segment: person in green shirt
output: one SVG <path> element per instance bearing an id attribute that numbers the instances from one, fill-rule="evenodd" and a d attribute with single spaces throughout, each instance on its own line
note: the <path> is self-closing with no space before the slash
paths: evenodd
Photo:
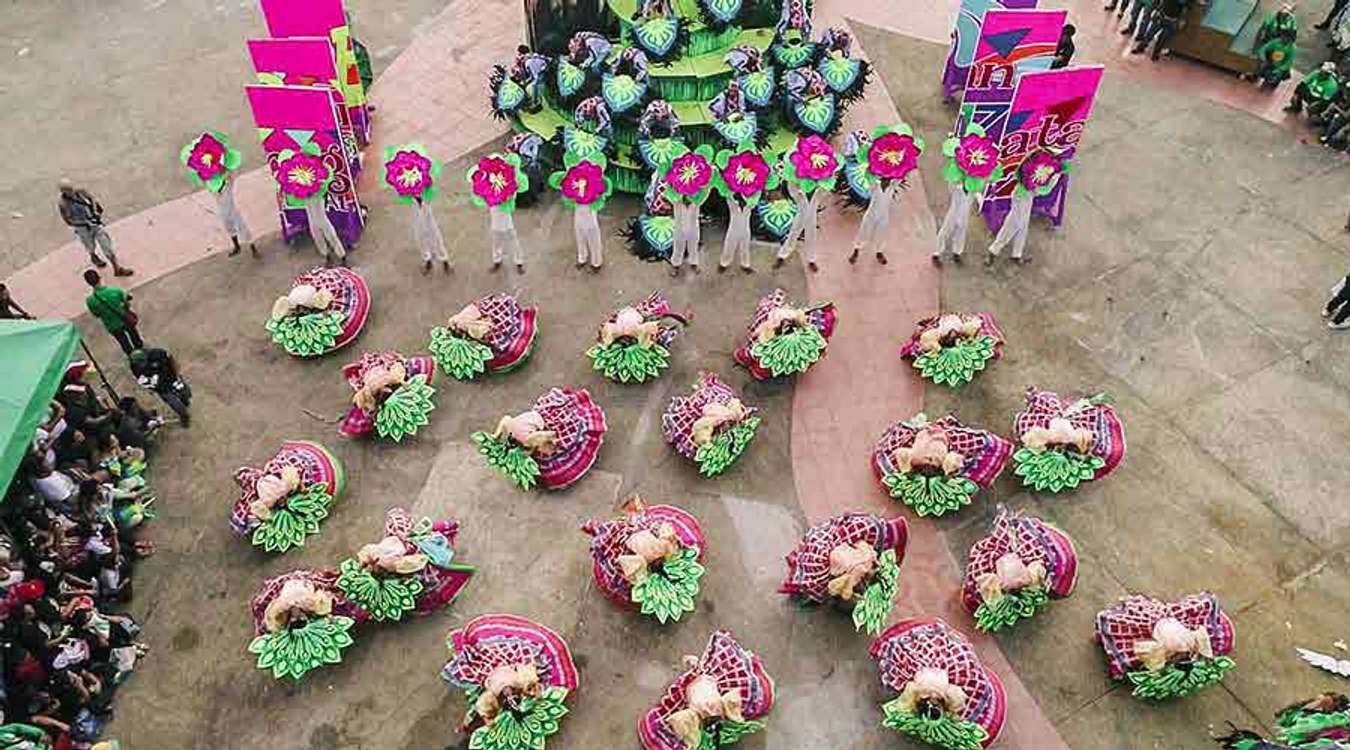
<path id="1" fill-rule="evenodd" d="M 1296 54 L 1297 20 L 1292 5 L 1285 3 L 1278 11 L 1268 14 L 1258 32 L 1254 43 L 1253 52 L 1259 63 L 1258 71 L 1248 76 L 1248 80 L 1259 80 L 1263 86 L 1273 88 L 1290 76 Z"/>
<path id="2" fill-rule="evenodd" d="M 86 299 L 86 306 L 89 312 L 101 321 L 109 333 L 118 343 L 124 352 L 129 355 L 132 351 L 143 348 L 144 344 L 137 329 L 138 317 L 131 311 L 130 304 L 132 297 L 122 289 L 102 285 L 100 276 L 97 271 L 90 269 L 84 272 L 84 279 L 91 288 L 91 292 Z"/>
<path id="3" fill-rule="evenodd" d="M 1342 84 L 1335 62 L 1327 61 L 1319 68 L 1306 75 L 1296 88 L 1289 104 L 1283 110 L 1287 112 L 1300 113 L 1306 103 L 1310 114 L 1315 114 L 1333 101 Z"/>

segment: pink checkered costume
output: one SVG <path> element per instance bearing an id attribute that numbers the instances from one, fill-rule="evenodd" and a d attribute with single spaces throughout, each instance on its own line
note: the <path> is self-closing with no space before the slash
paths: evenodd
<path id="1" fill-rule="evenodd" d="M 840 546 L 850 546 L 860 542 L 872 546 L 879 555 L 889 549 L 896 551 L 897 565 L 903 561 L 908 537 L 907 522 L 902 518 L 885 519 L 866 513 L 850 513 L 829 519 L 810 528 L 786 558 L 788 573 L 779 589 L 780 593 L 816 603 L 830 601 L 829 582 L 836 574 L 831 572 L 831 553 Z"/>
<path id="2" fill-rule="evenodd" d="M 1200 592 L 1173 602 L 1166 602 L 1145 595 L 1129 595 L 1114 606 L 1099 613 L 1096 619 L 1096 637 L 1106 655 L 1109 672 L 1114 679 L 1124 679 L 1127 674 L 1145 669 L 1141 645 L 1159 641 L 1161 622 L 1171 619 L 1190 631 L 1202 631 L 1208 637 L 1208 647 L 1214 657 L 1227 656 L 1234 649 L 1235 633 L 1233 624 L 1212 593 Z"/>
<path id="3" fill-rule="evenodd" d="M 681 548 L 698 550 L 697 561 L 702 562 L 705 556 L 706 540 L 696 518 L 683 509 L 668 505 L 646 505 L 636 496 L 624 506 L 623 515 L 616 519 L 601 521 L 591 520 L 584 523 L 580 529 L 591 537 L 592 573 L 597 586 L 606 597 L 627 608 L 635 606 L 632 600 L 632 583 L 624 574 L 619 564 L 619 556 L 631 553 L 626 544 L 629 537 L 641 531 L 647 531 L 659 536 L 663 526 L 670 526 Z"/>
<path id="4" fill-rule="evenodd" d="M 1104 465 L 1095 471 L 1093 480 L 1101 480 L 1114 471 L 1123 459 L 1126 447 L 1123 425 L 1114 408 L 1105 402 L 1103 397 L 1081 398 L 1075 401 L 1063 401 L 1056 393 L 1038 389 L 1033 386 L 1028 388 L 1025 397 L 1027 406 L 1014 417 L 1014 431 L 1019 439 L 1034 427 L 1048 428 L 1053 419 L 1064 418 L 1075 428 L 1090 430 L 1094 437 L 1090 453 L 1103 459 Z"/>
<path id="5" fill-rule="evenodd" d="M 702 372 L 693 385 L 691 394 L 674 396 L 662 416 L 663 436 L 681 456 L 694 460 L 700 446 L 694 440 L 693 430 L 695 422 L 703 416 L 705 408 L 711 405 L 725 406 L 739 400 L 738 394 L 714 373 Z M 745 407 L 744 419 L 754 416 L 758 410 L 753 407 Z M 719 431 L 733 426 L 729 423 L 721 426 Z"/>
<path id="6" fill-rule="evenodd" d="M 970 480 L 983 489 L 987 489 L 1003 470 L 1013 451 L 1013 443 L 989 431 L 963 425 L 954 414 L 949 414 L 931 423 L 924 414 L 919 414 L 912 418 L 895 423 L 882 436 L 875 447 L 872 456 L 872 468 L 879 481 L 888 475 L 902 473 L 895 456 L 899 448 L 912 448 L 918 435 L 924 431 L 946 442 L 948 450 L 959 454 L 965 459 L 956 475 Z"/>
<path id="7" fill-rule="evenodd" d="M 442 678 L 452 685 L 473 693 L 485 689 L 490 675 L 501 668 L 532 667 L 540 688 L 560 687 L 572 692 L 579 687 L 579 676 L 568 646 L 561 636 L 551 629 L 522 617 L 506 614 L 489 614 L 476 617 L 462 628 L 452 631 L 447 640 L 452 657 L 441 672 Z M 482 724 L 483 718 L 473 711 L 473 703 L 462 727 L 463 731 L 469 731 Z"/>
<path id="8" fill-rule="evenodd" d="M 263 522 L 251 513 L 251 504 L 258 500 L 257 483 L 263 477 L 269 475 L 280 475 L 285 467 L 293 467 L 298 471 L 300 478 L 299 490 L 315 484 L 322 484 L 329 495 L 335 499 L 345 488 L 345 472 L 341 461 L 323 446 L 317 443 L 306 441 L 288 441 L 260 468 L 242 467 L 235 472 L 234 478 L 240 489 L 240 496 L 232 508 L 230 519 L 231 526 L 236 533 L 247 537 Z"/>
<path id="9" fill-rule="evenodd" d="M 540 473 L 538 480 L 541 485 L 550 490 L 562 489 L 574 483 L 587 473 L 596 461 L 607 430 L 606 416 L 600 406 L 592 400 L 588 390 L 582 389 L 552 388 L 535 402 L 533 408 L 543 419 L 545 430 L 555 433 L 551 452 L 534 454 Z"/>
<path id="10" fill-rule="evenodd" d="M 970 550 L 961 592 L 963 606 L 973 615 L 984 601 L 981 591 L 981 582 L 988 576 L 999 576 L 999 561 L 1009 554 L 1026 566 L 1039 565 L 1044 572 L 1043 585 L 1051 598 L 1066 598 L 1072 593 L 1077 581 L 1078 564 L 1076 550 L 1070 537 L 1063 531 L 1039 519 L 1020 512 L 1001 509 L 996 517 L 990 534 L 977 541 Z"/>
<path id="11" fill-rule="evenodd" d="M 491 327 L 482 340 L 493 352 L 494 357 L 485 364 L 487 372 L 507 372 L 519 366 L 531 355 L 537 333 L 537 307 L 523 307 L 514 295 L 497 293 L 482 297 L 473 303 L 482 317 L 490 321 Z"/>
<path id="12" fill-rule="evenodd" d="M 900 354 L 903 359 L 913 359 L 924 353 L 921 341 L 925 333 L 929 331 L 941 331 L 941 325 L 944 316 L 934 316 L 919 321 L 909 340 L 901 347 Z M 994 360 L 1002 357 L 1005 340 L 1005 336 L 992 315 L 988 313 L 958 314 L 961 319 L 977 318 L 980 322 L 980 327 L 975 336 L 987 336 L 994 339 Z"/>
<path id="13" fill-rule="evenodd" d="M 292 288 L 303 285 L 308 285 L 332 294 L 333 300 L 327 309 L 341 313 L 342 327 L 329 351 L 340 349 L 355 339 L 367 322 L 372 302 L 371 294 L 366 281 L 361 275 L 348 268 L 323 268 L 319 267 L 299 275 L 291 281 Z"/>
<path id="14" fill-rule="evenodd" d="M 344 366 L 342 374 L 354 392 L 362 389 L 366 375 L 374 368 L 384 369 L 396 364 L 403 364 L 408 378 L 418 375 L 424 375 L 429 381 L 435 372 L 435 362 L 431 357 L 423 355 L 406 357 L 394 351 L 366 352 L 357 361 Z M 367 436 L 374 431 L 376 413 L 364 411 L 354 403 L 340 427 L 340 433 L 345 437 L 355 438 Z"/>
<path id="15" fill-rule="evenodd" d="M 698 658 L 686 657 L 687 669 L 672 682 L 660 700 L 639 721 L 638 734 L 646 750 L 698 750 L 686 743 L 673 729 L 670 720 L 673 715 L 690 708 L 688 689 L 697 680 L 706 677 L 714 681 L 717 695 L 722 696 L 732 693 L 738 695 L 741 716 L 747 721 L 762 719 L 772 708 L 775 697 L 774 683 L 758 656 L 741 646 L 728 630 L 718 630 L 712 634 L 702 655 Z"/>
<path id="16" fill-rule="evenodd" d="M 768 380 L 774 377 L 772 373 L 760 363 L 751 350 L 755 342 L 756 330 L 771 317 L 774 311 L 788 306 L 787 293 L 782 289 L 777 289 L 759 300 L 747 330 L 747 335 L 735 351 L 733 356 L 736 362 L 747 369 L 756 380 Z M 825 303 L 806 309 L 806 316 L 809 323 L 817 329 L 827 341 L 833 334 L 836 323 L 836 311 L 833 303 Z"/>

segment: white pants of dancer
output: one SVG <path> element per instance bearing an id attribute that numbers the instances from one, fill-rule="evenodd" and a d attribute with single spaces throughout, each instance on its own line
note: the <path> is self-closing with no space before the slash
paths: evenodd
<path id="1" fill-rule="evenodd" d="M 1029 231 L 1034 199 L 1034 195 L 1027 191 L 1024 195 L 1013 194 L 1010 213 L 1006 217 L 988 251 L 992 255 L 997 256 L 1005 246 L 1011 243 L 1012 247 L 1011 257 L 1015 259 L 1022 258 Z"/>
<path id="2" fill-rule="evenodd" d="M 799 236 L 804 236 L 805 243 L 802 253 L 803 259 L 809 263 L 815 263 L 817 258 L 818 218 L 820 189 L 815 190 L 809 198 L 797 186 L 788 183 L 788 192 L 796 204 L 797 213 L 777 254 L 777 259 L 785 259 L 791 255 L 793 247 Z"/>
<path id="3" fill-rule="evenodd" d="M 728 201 L 730 218 L 720 258 L 719 265 L 724 268 L 730 265 L 734 257 L 739 257 L 740 266 L 747 269 L 751 267 L 750 253 L 752 240 L 750 223 L 752 207 L 746 205 L 742 205 L 733 199 Z"/>
<path id="4" fill-rule="evenodd" d="M 695 268 L 701 265 L 700 237 L 701 231 L 699 223 L 700 206 L 675 201 L 673 205 L 675 225 L 674 241 L 670 263 L 677 268 L 683 265 L 687 256 L 689 264 Z"/>
<path id="5" fill-rule="evenodd" d="M 602 240 L 597 213 L 593 209 L 586 206 L 577 206 L 574 212 L 574 231 L 577 249 L 577 261 L 579 265 L 589 262 L 592 267 L 600 268 L 603 262 L 602 251 Z"/>
<path id="6" fill-rule="evenodd" d="M 961 255 L 964 249 L 970 217 L 970 207 L 975 197 L 966 192 L 960 184 L 949 185 L 950 198 L 949 207 L 939 231 L 937 248 L 932 255 L 939 258 L 945 250 L 949 250 L 955 256 Z"/>
<path id="7" fill-rule="evenodd" d="M 414 240 L 419 249 L 424 262 L 430 262 L 436 260 L 448 263 L 449 258 L 442 234 L 436 221 L 430 203 L 423 201 L 414 201 L 415 214 L 413 226 Z"/>
<path id="8" fill-rule="evenodd" d="M 304 205 L 309 233 L 318 253 L 323 257 L 335 256 L 341 260 L 347 254 L 334 226 L 327 215 L 324 205 L 324 200 L 322 196 L 315 196 L 305 201 Z"/>
<path id="9" fill-rule="evenodd" d="M 219 216 L 226 234 L 244 244 L 252 244 L 253 236 L 235 202 L 233 179 L 226 179 L 220 191 L 215 194 Z"/>
<path id="10" fill-rule="evenodd" d="M 492 261 L 494 265 L 499 264 L 503 261 L 506 250 L 510 248 L 513 263 L 518 266 L 523 266 L 525 261 L 524 251 L 517 234 L 511 214 L 496 207 L 489 207 Z"/>
<path id="11" fill-rule="evenodd" d="M 889 187 L 881 189 L 879 183 L 875 187 L 870 202 L 861 222 L 854 244 L 856 250 L 867 252 L 883 253 L 886 246 L 887 233 L 889 228 L 891 206 L 899 187 L 899 181 L 893 181 Z"/>

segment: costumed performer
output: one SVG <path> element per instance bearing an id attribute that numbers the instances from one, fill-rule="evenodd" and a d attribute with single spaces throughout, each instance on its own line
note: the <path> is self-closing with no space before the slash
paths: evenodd
<path id="1" fill-rule="evenodd" d="M 623 383 L 641 383 L 657 376 L 669 366 L 669 347 L 692 316 L 677 314 L 661 292 L 652 292 L 646 299 L 639 303 L 618 309 L 598 328 L 597 343 L 586 352 L 595 370 L 602 373 L 607 379 Z"/>
<path id="2" fill-rule="evenodd" d="M 955 262 L 959 263 L 965 244 L 972 204 L 979 210 L 983 204 L 985 187 L 991 182 L 1002 179 L 1004 169 L 998 162 L 998 146 L 987 136 L 983 127 L 971 122 L 961 136 L 951 135 L 942 144 L 943 155 L 948 159 L 943 178 L 949 183 L 950 203 L 938 234 L 937 246 L 932 256 L 934 265 L 941 265 L 943 252 L 950 251 Z"/>
<path id="3" fill-rule="evenodd" d="M 537 308 L 522 307 L 516 297 L 503 293 L 485 296 L 467 305 L 449 319 L 444 327 L 432 328 L 429 350 L 439 367 L 458 380 L 472 380 L 485 373 L 507 372 L 521 365 L 531 355 L 537 332 Z"/>
<path id="4" fill-rule="evenodd" d="M 1071 161 L 1051 149 L 1039 149 L 1027 156 L 1017 168 L 1016 180 L 1010 210 L 988 250 L 985 265 L 992 265 L 1004 247 L 1012 245 L 1011 258 L 1018 264 L 1025 262 L 1023 254 L 1029 232 L 1034 200 L 1049 195 L 1055 188 L 1063 175 L 1070 171 Z"/>
<path id="5" fill-rule="evenodd" d="M 253 235 L 235 203 L 233 178 L 242 161 L 239 151 L 231 146 L 227 137 L 219 131 L 209 131 L 201 134 L 180 150 L 180 160 L 197 184 L 213 194 L 216 201 L 218 215 L 226 233 L 231 238 L 232 248 L 228 255 L 235 256 L 241 252 L 241 243 L 247 243 L 253 257 L 259 258 L 260 254 L 254 243 Z"/>
<path id="6" fill-rule="evenodd" d="M 763 380 L 804 373 L 824 356 L 837 322 L 834 303 L 820 303 L 808 308 L 801 308 L 788 304 L 786 293 L 783 289 L 776 289 L 758 301 L 745 338 L 732 355 L 736 362 L 747 369 L 756 380 Z"/>
<path id="7" fill-rule="evenodd" d="M 591 538 L 592 573 L 597 586 L 606 597 L 623 606 L 638 608 L 641 614 L 654 617 L 662 624 L 677 621 L 686 613 L 694 611 L 704 570 L 703 561 L 706 541 L 697 520 L 684 509 L 667 505 L 648 506 L 635 494 L 623 506 L 622 515 L 612 520 L 589 520 L 580 529 Z"/>
<path id="8" fill-rule="evenodd" d="M 1255 732 L 1234 728 L 1230 734 L 1216 739 L 1225 750 L 1344 750 L 1350 747 L 1350 697 L 1339 693 L 1323 693 L 1310 700 L 1299 701 L 1280 710 L 1275 716 L 1277 741 L 1267 740 Z"/>
<path id="9" fill-rule="evenodd" d="M 405 357 L 394 350 L 363 354 L 358 361 L 346 365 L 341 372 L 353 391 L 352 405 L 340 427 L 341 435 L 352 438 L 365 437 L 373 432 L 380 437 L 400 442 L 405 437 L 414 435 L 429 422 L 428 416 L 435 406 L 432 400 L 435 390 L 429 383 L 435 371 L 435 361 L 429 356 Z"/>
<path id="10" fill-rule="evenodd" d="M 952 414 L 930 422 L 925 414 L 921 413 L 911 418 L 895 423 L 882 436 L 872 452 L 872 464 L 875 475 L 891 497 L 901 501 L 910 507 L 921 517 L 938 516 L 957 511 L 970 504 L 976 492 L 990 487 L 1004 468 L 1013 450 L 1012 443 L 989 431 L 964 425 Z"/>
<path id="11" fill-rule="evenodd" d="M 938 384 L 959 388 L 967 384 L 992 361 L 1002 358 L 1005 338 L 991 313 L 948 313 L 919 321 L 909 340 L 900 349 L 901 359 L 913 359 L 913 367 L 926 379 Z"/>
<path id="12" fill-rule="evenodd" d="M 961 591 L 962 604 L 974 618 L 978 629 L 985 632 L 997 632 L 1033 616 L 1053 599 L 1067 598 L 1072 592 L 1077 580 L 1078 564 L 1076 550 L 1070 537 L 1059 529 L 1035 517 L 1000 507 L 990 533 L 975 543 L 970 550 Z"/>
<path id="13" fill-rule="evenodd" d="M 658 703 L 648 710 L 638 724 L 639 736 L 646 750 L 696 750 L 701 748 L 726 746 L 765 727 L 763 719 L 773 707 L 775 692 L 774 682 L 757 655 L 742 646 L 728 630 L 718 630 L 711 635 L 702 656 L 685 656 L 686 670 L 671 683 Z"/>
<path id="14" fill-rule="evenodd" d="M 493 272 L 499 268 L 508 249 L 519 273 L 524 273 L 525 253 L 518 236 L 512 217 L 519 194 L 529 190 L 530 182 L 521 167 L 521 160 L 519 154 L 492 154 L 479 160 L 478 164 L 470 169 L 466 177 L 472 188 L 474 205 L 488 209 Z"/>
<path id="15" fill-rule="evenodd" d="M 552 173 L 549 179 L 549 185 L 560 192 L 563 204 L 574 211 L 574 233 L 577 250 L 577 268 L 583 268 L 589 263 L 592 271 L 599 271 L 603 263 L 602 240 L 598 218 L 598 214 L 613 191 L 613 183 L 605 173 L 608 163 L 603 153 L 596 153 L 584 158 L 570 151 L 564 155 L 563 169 Z"/>
<path id="16" fill-rule="evenodd" d="M 925 147 L 924 141 L 915 135 L 908 124 L 901 123 L 893 126 L 882 126 L 875 129 L 860 149 L 857 157 L 866 165 L 870 199 L 848 261 L 855 264 L 861 251 L 867 250 L 875 253 L 876 260 L 884 265 L 888 262 L 884 251 L 888 238 L 891 209 L 899 190 L 905 187 L 908 175 L 917 167 L 918 159 Z"/>
<path id="17" fill-rule="evenodd" d="M 678 276 L 687 258 L 690 268 L 697 274 L 700 269 L 701 252 L 700 243 L 700 208 L 710 194 L 715 168 L 713 163 L 714 153 L 710 146 L 704 145 L 692 151 L 682 144 L 678 144 L 673 151 L 673 158 L 665 174 L 664 194 L 673 206 L 674 222 L 674 242 L 670 260 L 672 276 Z"/>
<path id="18" fill-rule="evenodd" d="M 880 633 L 894 606 L 899 587 L 898 577 L 907 542 L 907 524 L 903 518 L 885 519 L 865 513 L 850 513 L 832 518 L 810 528 L 786 558 L 788 573 L 778 591 L 804 603 L 818 604 L 839 602 L 851 607 L 855 629 L 874 635 Z"/>
<path id="19" fill-rule="evenodd" d="M 706 477 L 718 476 L 738 459 L 753 439 L 761 420 L 755 408 L 744 405 L 736 393 L 715 374 L 703 372 L 692 385 L 690 393 L 673 397 L 662 416 L 663 437 L 681 455 L 699 465 L 699 473 Z"/>
<path id="20" fill-rule="evenodd" d="M 1132 696 L 1149 700 L 1162 700 L 1189 696 L 1220 681 L 1235 665 L 1228 655 L 1233 651 L 1235 635 L 1233 624 L 1212 593 L 1201 592 L 1171 603 L 1141 595 L 1126 596 L 1114 606 L 1099 613 L 1096 619 L 1096 637 L 1105 653 L 1111 678 L 1128 681 L 1133 685 Z"/>
<path id="21" fill-rule="evenodd" d="M 488 463 L 522 489 L 531 490 L 537 484 L 548 490 L 559 490 L 568 487 L 586 474 L 596 461 L 607 427 L 604 412 L 585 389 L 553 388 L 536 400 L 531 409 L 518 415 L 503 416 L 492 433 L 476 432 L 471 436 Z"/>
<path id="22" fill-rule="evenodd" d="M 723 149 L 716 156 L 717 170 L 714 179 L 717 190 L 725 199 L 729 212 L 729 222 L 718 267 L 719 272 L 724 272 L 737 257 L 742 270 L 748 273 L 753 271 L 750 254 L 752 241 L 751 226 L 752 212 L 766 191 L 777 187 L 779 180 L 774 154 L 770 151 L 760 150 L 748 141 L 733 149 Z"/>
<path id="23" fill-rule="evenodd" d="M 326 518 L 345 486 L 346 477 L 342 462 L 321 444 L 307 441 L 288 441 L 260 468 L 242 467 L 235 472 L 234 479 L 241 492 L 231 512 L 230 523 L 235 533 L 249 538 L 252 544 L 269 552 L 284 552 L 295 546 L 302 546 L 309 535 L 318 533 L 320 524 Z"/>
<path id="24" fill-rule="evenodd" d="M 834 189 L 841 164 L 834 147 L 821 136 L 813 135 L 798 138 L 782 163 L 782 176 L 789 193 L 796 205 L 796 216 L 777 254 L 775 268 L 780 267 L 791 254 L 799 236 L 804 238 L 803 258 L 812 272 L 818 271 L 817 258 L 818 218 L 821 195 Z"/>
<path id="25" fill-rule="evenodd" d="M 324 259 L 326 267 L 332 267 L 335 258 L 344 267 L 348 265 L 345 248 L 326 211 L 326 196 L 334 175 L 323 159 L 317 143 L 310 141 L 299 152 L 289 149 L 281 151 L 277 156 L 273 173 L 281 189 L 287 206 L 304 209 L 308 231 L 317 251 Z"/>
<path id="26" fill-rule="evenodd" d="M 265 326 L 272 336 L 272 340 L 294 356 L 311 357 L 335 351 L 354 340 L 366 323 L 371 305 L 370 291 L 363 277 L 348 268 L 316 268 L 294 278 L 289 292 L 276 300 Z"/>
<path id="27" fill-rule="evenodd" d="M 396 201 L 414 205 L 416 213 L 413 225 L 414 241 L 421 253 L 424 275 L 431 272 L 433 260 L 438 260 L 446 273 L 451 273 L 452 267 L 442 234 L 433 214 L 430 202 L 437 192 L 441 165 L 430 157 L 425 148 L 418 144 L 409 144 L 400 146 L 388 146 L 385 150 L 384 179 L 387 186 L 394 191 Z"/>
<path id="28" fill-rule="evenodd" d="M 1025 486 L 1039 492 L 1057 492 L 1078 487 L 1081 482 L 1100 480 L 1109 475 L 1123 460 L 1126 446 L 1123 424 L 1103 393 L 1069 402 L 1061 400 L 1056 393 L 1029 387 L 1025 393 L 1026 407 L 1014 417 L 1014 430 L 1020 446 L 1013 455 L 1016 476 L 1021 477 Z"/>

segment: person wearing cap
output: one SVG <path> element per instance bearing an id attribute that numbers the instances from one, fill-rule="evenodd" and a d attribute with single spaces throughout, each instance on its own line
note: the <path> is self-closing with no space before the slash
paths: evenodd
<path id="1" fill-rule="evenodd" d="M 1319 68 L 1307 74 L 1297 86 L 1291 99 L 1284 111 L 1297 114 L 1301 112 L 1306 104 L 1310 114 L 1318 113 L 1333 101 L 1342 84 L 1335 61 L 1326 61 Z"/>
<path id="2" fill-rule="evenodd" d="M 111 263 L 115 276 L 131 276 L 134 271 L 119 264 L 112 241 L 103 224 L 103 206 L 86 190 L 75 187 L 69 179 L 61 179 L 58 184 L 60 195 L 58 208 L 62 219 L 69 226 L 88 252 L 90 261 L 95 267 L 102 268 Z M 100 249 L 106 261 L 99 254 Z"/>

